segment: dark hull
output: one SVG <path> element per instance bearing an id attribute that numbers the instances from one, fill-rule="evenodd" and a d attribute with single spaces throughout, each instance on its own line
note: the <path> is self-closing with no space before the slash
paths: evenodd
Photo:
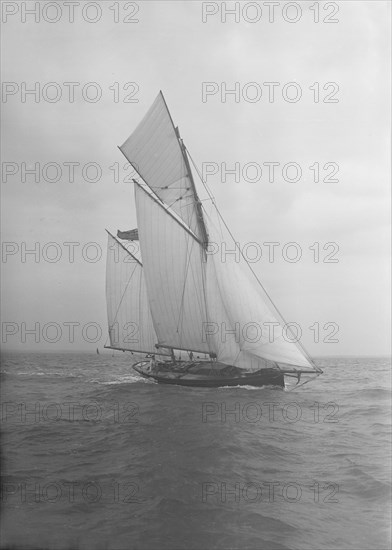
<path id="1" fill-rule="evenodd" d="M 207 373 L 173 372 L 174 371 L 148 372 L 148 364 L 141 363 L 133 365 L 133 368 L 144 377 L 155 381 L 162 384 L 168 384 L 192 387 L 213 387 L 236 386 L 254 386 L 258 387 L 265 386 L 276 386 L 284 388 L 284 374 L 274 369 L 267 369 L 253 373 L 240 373 L 234 376 L 223 373 L 214 373 L 211 371 Z"/>

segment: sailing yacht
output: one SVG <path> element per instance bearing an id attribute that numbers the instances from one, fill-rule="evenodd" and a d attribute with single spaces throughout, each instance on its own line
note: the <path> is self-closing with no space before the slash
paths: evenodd
<path id="1" fill-rule="evenodd" d="M 218 209 L 214 198 L 201 178 L 207 198 L 200 200 L 191 167 L 192 159 L 172 119 L 161 91 L 151 107 L 129 138 L 119 148 L 135 170 L 134 186 L 137 221 L 137 229 L 117 232 L 117 237 L 108 231 L 106 290 L 110 348 L 140 354 L 143 359 L 132 366 L 142 376 L 160 383 L 200 387 L 234 386 L 241 385 L 285 387 L 285 377 L 294 377 L 298 384 L 302 376 L 309 375 L 305 382 L 322 373 L 299 342 L 290 333 L 284 320 L 240 250 Z M 237 252 L 224 257 L 219 252 L 221 244 L 230 242 Z M 135 240 L 140 246 L 139 254 L 128 245 Z"/>

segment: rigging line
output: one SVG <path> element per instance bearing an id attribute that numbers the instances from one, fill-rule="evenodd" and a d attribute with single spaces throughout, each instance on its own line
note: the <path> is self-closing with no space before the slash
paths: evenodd
<path id="1" fill-rule="evenodd" d="M 113 328 L 114 323 L 116 320 L 121 306 L 129 285 L 134 274 L 136 270 L 137 265 L 135 265 L 133 270 L 129 278 L 119 303 L 117 310 L 114 317 L 114 321 L 112 325 L 110 326 L 109 327 L 109 332 L 111 328 Z"/>
<path id="2" fill-rule="evenodd" d="M 222 293 L 221 287 L 218 283 L 218 290 L 220 302 L 221 306 L 222 306 L 226 316 L 226 318 L 230 324 L 232 330 L 236 330 L 234 329 L 233 328 L 233 323 L 228 313 L 227 306 L 223 298 Z M 212 322 L 216 322 L 211 319 L 209 315 L 208 308 L 208 301 L 206 298 L 206 305 L 207 317 L 208 321 Z M 235 342 L 238 346 L 239 351 L 235 359 L 236 362 L 239 357 L 241 351 L 240 347 L 238 343 L 235 338 Z M 213 263 L 214 274 L 215 279 L 217 277 L 216 268 L 214 264 Z M 213 261 L 210 256 L 210 259 L 205 262 L 205 270 L 207 267 L 207 261 Z M 217 349 L 214 349 L 215 352 L 217 352 Z"/>
<path id="3" fill-rule="evenodd" d="M 155 190 L 153 189 L 170 190 L 179 189 L 183 190 L 185 188 L 183 187 L 173 187 L 171 186 L 173 185 L 169 184 L 165 186 L 153 186 L 149 185 L 150 189 Z"/>
<path id="4" fill-rule="evenodd" d="M 202 341 L 203 343 L 207 343 L 208 348 L 210 353 L 211 351 L 215 352 L 217 350 L 211 348 L 207 340 L 204 342 L 203 337 L 203 326 L 204 320 L 208 322 L 208 308 L 206 276 L 207 262 L 206 264 L 207 257 L 204 249 L 200 248 L 199 250 L 201 265 L 201 269 L 200 273 L 201 277 L 201 281 L 202 293 L 200 294 L 196 292 L 196 296 L 197 302 L 199 306 L 202 317 L 202 325 L 199 329 L 199 336 L 201 333 Z M 192 270 L 194 288 L 197 291 L 200 287 L 199 281 L 196 276 Z"/>
<path id="5" fill-rule="evenodd" d="M 197 205 L 197 201 L 196 201 L 190 196 L 183 195 L 183 196 L 173 202 L 171 206 L 176 202 L 180 201 L 181 199 L 181 203 L 179 203 L 179 214 L 177 215 L 183 214 L 184 210 L 186 213 L 186 210 Z M 194 214 L 196 219 L 196 224 L 198 219 L 197 212 L 191 212 L 191 214 L 192 219 Z M 210 201 L 209 197 L 208 199 L 204 199 L 204 201 Z M 185 222 L 185 218 L 182 218 L 184 221 Z M 192 200 L 187 200 L 190 199 Z"/>
<path id="6" fill-rule="evenodd" d="M 193 202 L 196 215 L 196 223 L 201 233 L 201 237 L 203 241 L 202 250 L 203 261 L 202 270 L 202 288 L 204 303 L 202 309 L 204 309 L 205 318 L 208 319 L 208 314 L 207 312 L 208 308 L 207 293 L 205 281 L 206 275 L 206 264 L 207 256 L 206 249 L 208 245 L 209 237 L 203 214 L 203 206 L 199 198 L 197 191 L 188 156 L 188 152 L 184 142 L 179 133 L 178 129 L 177 127 L 176 133 L 187 172 L 187 175 L 191 186 Z M 208 349 L 210 349 L 210 347 L 207 342 Z M 185 208 L 189 207 L 185 204 Z"/>
<path id="7" fill-rule="evenodd" d="M 201 174 L 188 150 L 188 154 L 197 173 L 205 188 L 211 199 L 214 206 L 226 229 L 233 240 L 236 246 L 239 250 L 240 254 L 245 261 L 249 268 L 253 274 L 256 280 L 265 293 L 266 295 L 286 326 L 288 325 L 280 311 L 271 298 L 255 272 L 252 267 L 248 262 L 243 253 L 241 249 L 238 245 L 233 235 L 224 219 L 219 210 L 217 206 L 214 198 L 206 183 L 203 179 Z M 300 341 L 295 342 L 295 337 L 291 331 L 291 327 L 289 327 L 290 332 L 294 338 L 294 342 L 301 349 L 305 356 L 314 367 L 317 372 L 321 372 L 320 371 L 319 367 L 317 367 L 307 351 L 304 347 Z"/>
<path id="8" fill-rule="evenodd" d="M 148 316 L 146 324 L 144 324 L 145 320 L 143 315 L 144 311 L 143 312 L 142 289 L 142 278 L 143 272 L 141 271 L 139 275 L 138 288 L 138 311 L 139 323 L 138 330 L 140 341 L 141 339 L 140 328 L 145 326 L 146 330 L 142 332 L 148 333 L 148 340 L 149 346 L 145 346 L 147 347 L 151 346 L 152 349 L 155 343 L 151 341 L 151 331 L 147 329 L 147 325 L 149 327 Z"/>
<path id="9" fill-rule="evenodd" d="M 141 185 L 138 181 L 134 179 L 133 181 L 139 189 L 143 190 L 144 192 L 162 208 L 187 232 L 202 246 L 204 245 L 193 232 L 178 215 L 176 218 L 175 212 L 169 209 L 167 205 L 159 198 L 155 198 L 154 194 L 146 190 L 145 186 Z"/>
<path id="10" fill-rule="evenodd" d="M 184 189 L 184 187 L 183 186 L 179 187 L 172 187 L 172 185 L 180 181 L 181 180 L 189 178 L 188 174 L 185 174 L 183 175 L 164 186 L 159 186 L 161 187 L 155 186 L 154 188 L 157 188 L 165 190 L 166 189 Z M 150 187 L 153 188 L 152 186 Z"/>
<path id="11" fill-rule="evenodd" d="M 184 311 L 183 312 L 184 304 L 185 290 L 187 279 L 189 266 L 191 258 L 191 256 L 192 248 L 190 252 L 188 252 L 189 241 L 189 238 L 190 237 L 186 238 L 186 255 L 184 279 L 180 308 L 179 315 L 177 323 L 177 333 L 179 333 L 179 327 L 181 322 L 182 325 L 182 322 Z M 182 343 L 180 339 L 180 343 L 182 346 Z"/>
<path id="12" fill-rule="evenodd" d="M 184 302 L 185 290 L 187 278 L 187 274 L 190 258 L 190 254 L 188 258 L 188 246 L 189 240 L 185 237 L 186 244 L 185 265 L 184 267 L 185 269 L 181 299 L 180 305 L 177 322 L 176 331 L 178 335 L 179 333 L 180 324 L 182 324 L 183 314 L 183 306 Z M 180 340 L 180 345 L 182 345 L 181 338 Z"/>
<path id="13" fill-rule="evenodd" d="M 208 262 L 204 261 L 205 256 L 204 251 L 201 251 L 202 257 L 202 266 L 201 271 L 202 285 L 202 289 L 204 301 L 204 307 L 205 317 L 206 321 L 209 321 L 208 303 L 207 296 L 207 287 L 206 283 L 207 277 L 207 263 Z M 206 341 L 207 345 L 210 351 L 212 351 L 217 354 L 217 350 L 215 346 L 211 346 L 211 338 L 206 337 Z M 202 338 L 204 338 L 203 330 L 202 326 Z"/>
<path id="14" fill-rule="evenodd" d="M 218 219 L 220 231 L 222 235 L 222 230 L 220 221 L 221 215 L 218 208 L 216 204 L 215 198 L 212 192 L 208 186 L 206 181 L 204 181 L 199 169 L 194 160 L 188 149 L 184 146 L 186 151 L 197 173 L 199 178 L 203 184 L 207 192 L 209 197 L 208 199 L 204 199 L 204 201 L 210 200 L 217 211 L 219 215 Z M 201 203 L 201 208 L 205 211 L 202 204 Z M 223 217 L 222 220 L 224 222 Z"/>
<path id="15" fill-rule="evenodd" d="M 135 171 L 136 173 L 143 181 L 148 188 L 151 189 L 153 196 L 163 204 L 161 205 L 165 205 L 165 204 L 162 200 L 152 188 L 148 183 L 147 181 L 139 171 L 132 163 L 128 158 L 122 149 L 122 146 L 118 146 L 118 148 Z M 135 178 L 132 178 L 132 180 L 135 184 Z"/>
<path id="16" fill-rule="evenodd" d="M 203 202 L 213 201 L 212 200 L 211 198 L 210 198 L 206 198 L 204 199 L 200 199 L 201 204 Z"/>
<path id="17" fill-rule="evenodd" d="M 177 198 L 170 204 L 167 206 L 170 208 L 177 202 L 187 197 L 185 196 L 187 195 L 183 195 Z M 180 210 L 181 208 L 182 204 L 181 206 L 180 204 Z M 187 204 L 186 206 L 188 206 Z"/>
<path id="18" fill-rule="evenodd" d="M 116 241 L 118 245 L 124 249 L 142 268 L 142 264 L 140 260 L 133 254 L 111 233 L 106 228 L 106 232 Z"/>
<path id="19" fill-rule="evenodd" d="M 186 244 L 187 248 L 186 253 L 186 264 L 184 276 L 184 281 L 181 300 L 179 316 L 177 324 L 177 333 L 179 333 L 179 328 L 183 323 L 184 313 L 184 309 L 185 289 L 188 281 L 190 281 L 190 277 L 189 273 L 191 270 L 193 282 L 193 285 L 196 291 L 196 300 L 203 318 L 206 313 L 206 300 L 204 290 L 204 281 L 203 272 L 201 273 L 202 281 L 203 298 L 201 300 L 198 292 L 199 286 L 197 283 L 194 272 L 190 268 L 190 266 L 192 257 L 193 249 L 195 245 L 194 240 L 192 240 L 186 235 Z M 182 334 L 180 334 L 181 338 L 180 341 L 180 345 L 182 345 Z M 201 255 L 203 252 L 201 249 L 200 251 Z M 205 353 L 210 353 L 208 352 L 202 352 Z"/>
<path id="20" fill-rule="evenodd" d="M 204 247 L 206 247 L 208 242 L 208 232 L 204 220 L 203 215 L 202 204 L 200 203 L 190 164 L 189 161 L 186 147 L 182 138 L 180 138 L 179 132 L 177 128 L 176 132 L 178 141 L 184 161 L 192 191 L 195 198 L 195 208 L 197 217 L 197 221 L 199 228 L 201 232 L 204 243 Z"/>
<path id="21" fill-rule="evenodd" d="M 109 330 L 108 333 L 106 336 L 105 345 L 104 343 L 104 347 L 105 349 L 109 340 Z"/>
<path id="22" fill-rule="evenodd" d="M 215 198 L 212 193 L 207 184 L 203 179 L 199 169 L 194 160 L 188 149 L 187 149 L 184 144 L 184 147 L 196 171 L 208 194 L 214 205 L 215 205 Z"/>

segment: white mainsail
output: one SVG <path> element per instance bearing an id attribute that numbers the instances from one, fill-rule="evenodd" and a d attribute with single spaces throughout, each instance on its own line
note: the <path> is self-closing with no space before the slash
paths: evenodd
<path id="1" fill-rule="evenodd" d="M 197 238 L 144 187 L 135 183 L 135 195 L 140 244 L 143 261 L 148 297 L 159 345 L 178 349 L 182 349 L 206 353 L 210 351 L 208 343 L 203 341 L 203 327 L 207 320 L 204 285 L 203 260 L 204 250 Z"/>
<path id="2" fill-rule="evenodd" d="M 143 353 L 157 353 L 155 346 L 157 342 L 148 302 L 142 264 L 120 243 L 108 232 L 107 262 L 106 271 L 106 292 L 110 347 L 116 349 L 133 351 Z"/>

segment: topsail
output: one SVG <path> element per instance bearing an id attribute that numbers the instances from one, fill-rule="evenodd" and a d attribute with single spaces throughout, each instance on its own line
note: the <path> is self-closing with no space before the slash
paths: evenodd
<path id="1" fill-rule="evenodd" d="M 178 215 L 201 241 L 205 241 L 206 237 L 195 187 L 183 144 L 179 139 L 179 130 L 175 128 L 161 91 L 150 109 L 132 134 L 120 148 L 127 159 L 156 195 Z"/>

